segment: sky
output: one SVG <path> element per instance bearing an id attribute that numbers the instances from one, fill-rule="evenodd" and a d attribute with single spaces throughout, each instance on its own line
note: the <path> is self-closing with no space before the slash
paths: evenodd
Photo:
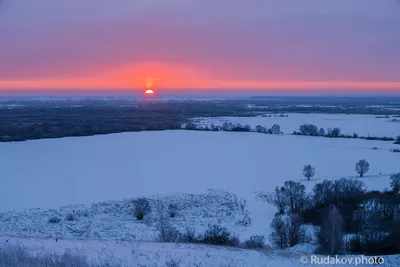
<path id="1" fill-rule="evenodd" d="M 248 0 L 83 0 L 56 1 L 52 0 L 0 0 L 0 91 L 58 90 L 141 90 L 146 86 L 162 90 L 192 91 L 197 90 L 276 91 L 295 90 L 338 90 L 355 92 L 374 91 L 389 91 L 400 92 L 400 0 Z"/>

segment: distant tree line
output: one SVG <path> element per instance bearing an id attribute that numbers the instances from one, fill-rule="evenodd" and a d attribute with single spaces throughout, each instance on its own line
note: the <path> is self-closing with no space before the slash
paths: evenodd
<path id="1" fill-rule="evenodd" d="M 282 134 L 282 132 L 279 124 L 274 124 L 271 128 L 267 128 L 263 126 L 259 125 L 258 125 L 254 128 L 253 128 L 249 125 L 248 124 L 244 125 L 238 123 L 236 124 L 229 122 L 224 122 L 221 126 L 217 126 L 213 124 L 204 126 L 198 125 L 192 122 L 187 122 L 183 127 L 183 129 L 187 130 L 208 131 L 215 131 L 238 132 L 255 132 L 267 134 Z"/>
<path id="2" fill-rule="evenodd" d="M 392 137 L 386 137 L 366 136 L 368 137 L 362 136 L 358 136 L 360 135 L 356 133 L 350 134 L 343 134 L 341 133 L 341 129 L 337 127 L 324 129 L 325 128 L 319 128 L 315 125 L 311 124 L 304 124 L 302 125 L 301 125 L 298 131 L 294 131 L 293 134 L 295 135 L 318 136 L 333 138 L 355 138 L 369 140 L 391 141 L 395 141 L 395 144 L 400 144 L 400 136 L 397 136 L 396 139 Z"/>

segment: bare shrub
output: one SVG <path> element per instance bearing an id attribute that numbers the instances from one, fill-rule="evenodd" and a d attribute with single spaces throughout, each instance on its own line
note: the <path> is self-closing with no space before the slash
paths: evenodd
<path id="1" fill-rule="evenodd" d="M 143 220 L 144 217 L 151 212 L 151 209 L 149 201 L 147 198 L 138 198 L 134 200 L 133 201 L 134 209 L 134 213 L 135 217 L 139 220 Z"/>
<path id="2" fill-rule="evenodd" d="M 192 228 L 187 227 L 185 231 L 182 235 L 181 240 L 181 242 L 188 243 L 198 243 L 198 239 L 196 237 L 195 230 Z"/>
<path id="3" fill-rule="evenodd" d="M 359 177 L 363 177 L 365 173 L 367 173 L 369 170 L 370 165 L 368 161 L 364 159 L 356 163 L 356 169 L 355 167 L 356 172 L 361 176 Z"/>
<path id="4" fill-rule="evenodd" d="M 302 221 L 299 215 L 293 214 L 287 216 L 283 216 L 279 215 L 275 216 L 271 224 L 272 232 L 270 236 L 270 241 L 276 248 L 283 249 L 294 246 L 298 244 L 306 241 L 306 233 L 305 228 L 302 224 Z"/>
<path id="5" fill-rule="evenodd" d="M 303 168 L 303 174 L 309 181 L 313 176 L 314 178 L 315 172 L 315 168 L 310 165 L 305 165 Z"/>
<path id="6" fill-rule="evenodd" d="M 288 247 L 292 247 L 298 244 L 303 243 L 306 241 L 306 231 L 304 225 L 302 225 L 303 222 L 301 216 L 300 216 L 296 214 L 290 214 L 286 219 L 286 225 L 288 238 Z"/>
<path id="7" fill-rule="evenodd" d="M 282 216 L 275 216 L 271 224 L 272 231 L 270 235 L 270 241 L 274 246 L 275 247 L 279 249 L 284 249 L 288 247 L 288 242 L 287 231 L 285 222 L 282 218 Z"/>
<path id="8" fill-rule="evenodd" d="M 238 238 L 237 237 L 232 235 L 227 229 L 227 228 L 219 226 L 220 225 L 209 225 L 204 235 L 201 239 L 200 242 L 206 244 L 224 246 L 231 246 L 235 247 L 239 246 L 240 242 Z"/>
<path id="9" fill-rule="evenodd" d="M 324 128 L 320 128 L 319 131 L 319 135 L 321 136 L 325 136 L 326 132 Z"/>
<path id="10" fill-rule="evenodd" d="M 156 225 L 158 232 L 158 241 L 163 242 L 179 242 L 182 238 L 181 234 L 175 227 L 171 225 L 169 221 L 169 217 L 166 212 L 164 204 L 160 201 L 157 204 L 157 210 Z"/>
<path id="11" fill-rule="evenodd" d="M 261 249 L 265 247 L 265 238 L 264 236 L 256 235 L 255 236 L 251 236 L 249 239 L 244 242 L 243 246 L 248 249 Z"/>
<path id="12" fill-rule="evenodd" d="M 390 177 L 390 185 L 393 191 L 393 192 L 398 193 L 400 192 L 400 173 L 396 173 L 398 174 L 392 174 Z"/>

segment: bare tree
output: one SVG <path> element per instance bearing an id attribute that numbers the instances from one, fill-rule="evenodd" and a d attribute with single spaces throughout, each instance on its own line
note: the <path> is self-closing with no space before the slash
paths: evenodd
<path id="1" fill-rule="evenodd" d="M 341 251 L 343 247 L 344 225 L 344 221 L 342 216 L 338 210 L 335 205 L 330 205 L 326 213 L 325 217 L 317 235 L 321 249 L 325 252 L 331 253 L 332 255 L 336 254 Z"/>
<path id="2" fill-rule="evenodd" d="M 307 165 L 303 167 L 303 174 L 309 181 L 313 176 L 314 178 L 315 172 L 315 168 L 310 165 Z"/>
<path id="3" fill-rule="evenodd" d="M 287 195 L 286 193 L 285 195 L 285 191 L 283 187 L 279 188 L 278 185 L 275 189 L 275 193 L 273 201 L 273 204 L 277 207 L 280 214 L 284 214 L 285 212 L 285 207 L 286 207 L 288 202 Z"/>
<path id="4" fill-rule="evenodd" d="M 283 220 L 281 216 L 275 216 L 271 224 L 272 231 L 270 236 L 270 240 L 271 242 L 275 247 L 280 249 L 284 249 L 288 247 L 288 242 L 286 225 L 284 220 Z"/>
<path id="5" fill-rule="evenodd" d="M 302 225 L 302 220 L 300 216 L 296 214 L 292 214 L 287 217 L 286 221 L 286 225 L 288 237 L 288 243 L 289 247 L 292 247 L 300 243 L 301 243 L 305 242 L 306 238 L 306 232 L 305 227 L 306 226 Z"/>
<path id="6" fill-rule="evenodd" d="M 298 182 L 290 181 L 286 181 L 284 184 L 283 191 L 287 200 L 287 204 L 293 213 L 294 212 L 298 212 L 303 210 L 305 206 L 307 200 L 307 196 L 305 190 L 305 186 Z"/>
<path id="7" fill-rule="evenodd" d="M 286 216 L 276 215 L 273 220 L 271 224 L 272 231 L 270 237 L 271 242 L 276 248 L 283 249 L 288 247 L 292 247 L 298 244 L 306 241 L 306 234 L 305 227 L 302 225 L 302 221 L 299 215 L 295 214 L 290 214 L 292 215 Z"/>
<path id="8" fill-rule="evenodd" d="M 393 192 L 398 193 L 400 192 L 400 173 L 396 173 L 398 174 L 392 174 L 390 177 L 390 186 L 392 187 L 393 191 Z"/>
<path id="9" fill-rule="evenodd" d="M 355 168 L 356 172 L 361 176 L 359 177 L 363 177 L 365 173 L 367 173 L 369 170 L 370 165 L 368 161 L 364 159 L 356 163 L 356 170 Z"/>

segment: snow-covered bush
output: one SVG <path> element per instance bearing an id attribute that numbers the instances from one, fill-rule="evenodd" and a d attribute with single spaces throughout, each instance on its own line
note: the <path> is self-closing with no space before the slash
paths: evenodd
<path id="1" fill-rule="evenodd" d="M 134 209 L 134 213 L 135 217 L 139 220 L 143 220 L 144 216 L 145 216 L 151 212 L 151 209 L 149 201 L 147 198 L 139 198 L 134 200 L 133 201 Z"/>

